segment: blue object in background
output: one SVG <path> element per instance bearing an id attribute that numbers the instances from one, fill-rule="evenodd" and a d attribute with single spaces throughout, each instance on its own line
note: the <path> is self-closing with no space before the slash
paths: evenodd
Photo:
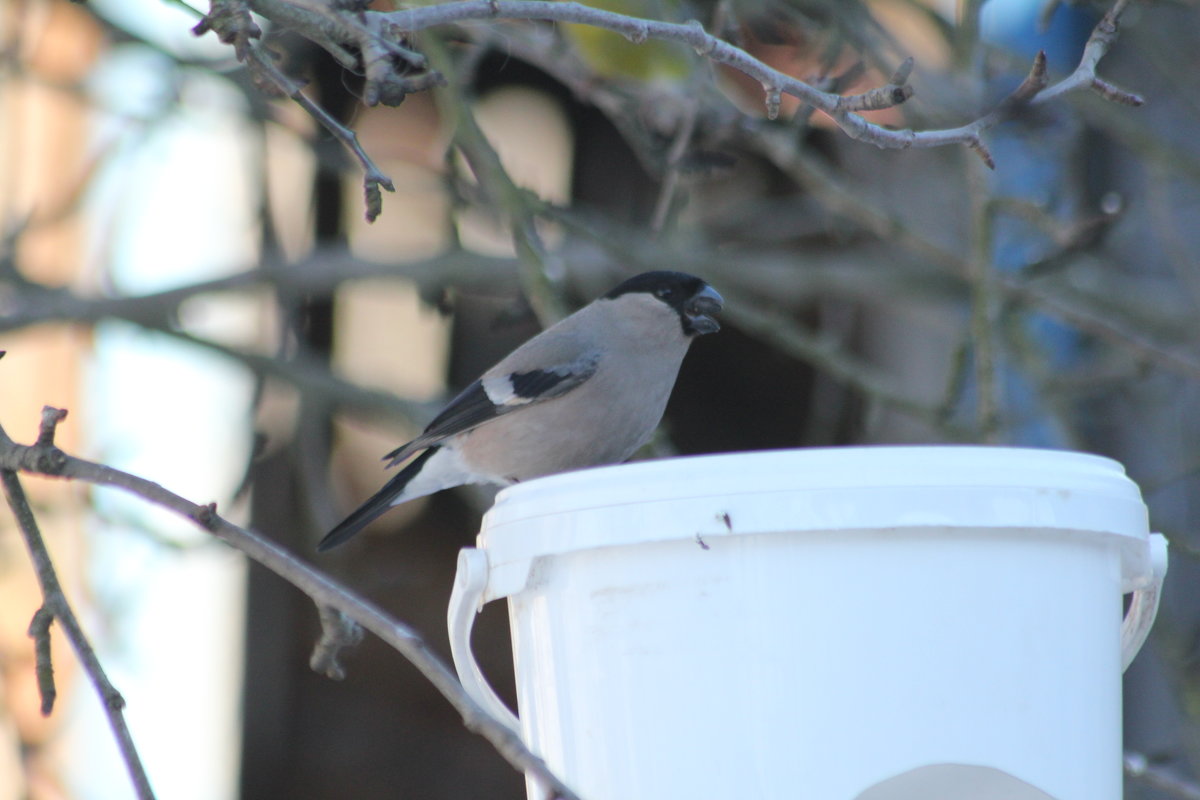
<path id="1" fill-rule="evenodd" d="M 1036 207 L 1060 224 L 1068 225 L 1086 213 L 1083 183 L 1079 178 L 1081 128 L 1065 108 L 1050 103 L 999 125 L 989 133 L 987 142 L 998 168 L 988 173 L 990 196 Z M 1089 7 L 1061 4 L 1055 10 L 1045 31 L 1039 31 L 1039 22 L 1046 0 L 991 0 L 983 5 L 980 16 L 980 36 L 985 43 L 1012 53 L 1024 67 L 990 77 L 989 102 L 997 103 L 1021 83 L 1038 51 L 1045 51 L 1051 75 L 1063 76 L 1074 70 L 1097 18 Z M 1011 423 L 1011 444 L 1050 447 L 1070 447 L 1074 438 L 1040 402 L 1038 388 L 1030 383 L 1029 370 L 1010 368 L 1003 359 L 1011 357 L 1011 348 L 999 361 L 998 379 Z M 1014 274 L 1052 253 L 1057 246 L 1044 231 L 1024 217 L 1000 210 L 993 215 L 992 261 L 998 272 Z M 1024 338 L 1037 348 L 1046 368 L 1058 373 L 1075 365 L 1081 356 L 1082 339 L 1077 332 L 1044 315 L 1027 311 L 1022 321 Z"/>

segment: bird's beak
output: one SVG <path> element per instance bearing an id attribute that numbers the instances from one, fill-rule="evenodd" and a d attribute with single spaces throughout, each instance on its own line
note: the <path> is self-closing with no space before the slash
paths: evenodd
<path id="1" fill-rule="evenodd" d="M 722 310 L 724 303 L 722 296 L 713 288 L 706 285 L 703 289 L 687 301 L 684 310 L 694 332 L 698 335 L 717 332 L 721 327 L 714 316 Z"/>

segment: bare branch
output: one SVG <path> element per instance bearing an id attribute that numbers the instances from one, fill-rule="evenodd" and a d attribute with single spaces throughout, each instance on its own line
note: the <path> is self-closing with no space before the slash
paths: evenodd
<path id="1" fill-rule="evenodd" d="M 364 48 L 370 40 L 374 40 L 379 52 L 390 60 L 394 59 L 413 69 L 424 70 L 428 68 L 428 62 L 425 56 L 410 47 L 397 35 L 398 31 L 390 30 L 384 17 L 365 13 L 370 4 L 366 2 L 337 4 L 322 0 L 247 0 L 255 8 L 271 9 L 272 13 L 284 6 L 299 8 L 324 20 L 331 35 L 348 42 L 355 42 Z"/>
<path id="2" fill-rule="evenodd" d="M 51 715 L 57 696 L 52 659 L 50 628 L 54 620 L 54 614 L 44 603 L 33 615 L 28 630 L 28 636 L 34 640 L 36 678 L 41 701 L 40 711 L 43 717 Z"/>
<path id="3" fill-rule="evenodd" d="M 1048 82 L 1047 73 L 1047 58 L 1044 50 L 1039 50 L 1035 57 L 1029 73 L 1019 86 L 1003 101 L 995 112 L 1007 115 L 1027 104 L 1040 92 L 1045 88 Z"/>
<path id="4" fill-rule="evenodd" d="M 981 134 L 1006 119 L 1011 117 L 1021 109 L 1029 104 L 1047 84 L 1047 65 L 1045 51 L 1039 51 L 1035 57 L 1029 73 L 1019 86 L 1005 98 L 989 113 L 967 125 L 955 130 L 955 135 L 961 135 L 963 143 L 978 156 L 989 169 L 995 169 L 995 164 L 990 152 L 983 141 Z M 917 141 L 913 146 L 926 146 Z M 916 134 L 919 138 L 925 134 Z"/>
<path id="5" fill-rule="evenodd" d="M 427 294 L 454 283 L 497 291 L 515 290 L 517 268 L 514 259 L 493 257 L 457 250 L 426 259 L 396 264 L 371 261 L 355 257 L 341 248 L 314 251 L 309 257 L 280 268 L 251 268 L 229 275 L 162 291 L 130 296 L 82 296 L 70 290 L 25 283 L 20 287 L 19 300 L 0 314 L 0 333 L 49 322 L 90 323 L 116 318 L 211 351 L 242 364 L 258 375 L 279 379 L 313 397 L 323 399 L 341 409 L 400 418 L 424 424 L 436 409 L 379 390 L 360 386 L 331 373 L 328 368 L 300 355 L 284 360 L 196 336 L 176 327 L 180 309 L 189 299 L 206 294 L 252 290 L 266 285 L 297 291 L 332 291 L 346 282 L 369 278 L 387 277 L 408 281 Z M 50 457 L 56 450 L 34 451 L 29 456 Z"/>
<path id="6" fill-rule="evenodd" d="M 1108 82 L 1098 77 L 1093 77 L 1090 87 L 1104 98 L 1114 103 L 1136 107 L 1144 104 L 1144 99 L 1139 95 L 1123 90 Z"/>
<path id="7" fill-rule="evenodd" d="M 103 708 L 130 776 L 136 795 L 142 800 L 153 800 L 154 794 L 123 715 L 124 699 L 108 678 L 66 597 L 16 471 L 42 472 L 43 468 L 61 469 L 66 467 L 66 457 L 53 443 L 54 427 L 66 412 L 47 407 L 43 411 L 41 428 L 36 445 L 28 448 L 18 448 L 0 427 L 0 450 L 6 457 L 0 459 L 0 481 L 26 543 L 42 591 L 43 603 L 32 619 L 28 634 L 34 638 L 38 684 L 42 697 L 42 714 L 49 714 L 54 704 L 55 694 L 50 648 L 49 629 L 53 621 L 58 621 L 101 699 Z"/>
<path id="8" fill-rule="evenodd" d="M 312 598 L 321 607 L 329 607 L 379 637 L 410 661 L 459 712 L 467 729 L 486 738 L 515 768 L 549 786 L 554 797 L 570 800 L 580 800 L 505 724 L 495 719 L 468 696 L 455 675 L 415 630 L 399 621 L 261 535 L 232 524 L 217 514 L 215 504 L 199 505 L 173 493 L 151 481 L 104 465 L 67 455 L 51 444 L 20 445 L 12 441 L 0 426 L 0 473 L 8 490 L 10 482 L 17 484 L 16 470 L 118 488 L 179 514 L 287 580 Z M 120 705 L 110 699 L 114 695 L 106 695 L 106 706 L 118 712 Z M 72 616 L 59 616 L 65 627 Z M 36 465 L 51 465 L 51 469 L 41 469 Z M 48 556 L 41 556 L 50 570 Z"/>
<path id="9" fill-rule="evenodd" d="M 694 134 L 699 108 L 699 102 L 692 102 L 685 113 L 667 154 L 665 171 L 650 224 L 650 230 L 657 232 L 661 232 L 666 222 L 667 216 L 676 198 L 681 175 L 681 163 Z"/>
<path id="10" fill-rule="evenodd" d="M 966 277 L 969 291 L 969 319 L 967 324 L 975 399 L 975 424 L 980 437 L 985 442 L 998 443 L 1001 434 L 1000 399 L 1000 383 L 997 369 L 998 351 L 996 318 L 998 306 L 997 277 L 992 258 L 994 216 L 987 202 L 987 188 L 979 171 L 968 171 L 967 191 L 970 210 L 970 230 Z M 1045 58 L 1042 52 L 1029 76 L 1010 98 L 1015 103 L 1021 103 L 1039 80 L 1038 74 L 1044 79 Z"/>
<path id="11" fill-rule="evenodd" d="M 205 294 L 246 290 L 267 286 L 297 291 L 332 292 L 344 283 L 363 279 L 389 277 L 409 281 L 425 292 L 455 283 L 507 289 L 513 286 L 516 267 L 513 259 L 481 255 L 463 250 L 454 250 L 428 258 L 397 263 L 374 261 L 355 257 L 343 248 L 332 247 L 315 251 L 306 257 L 283 267 L 251 267 L 235 273 L 166 290 L 138 295 L 92 296 L 26 282 L 19 284 L 21 302 L 5 309 L 0 318 L 0 332 L 17 330 L 30 325 L 47 322 L 89 323 L 108 318 L 116 318 L 153 328 L 165 326 L 189 299 Z"/>
<path id="12" fill-rule="evenodd" d="M 57 425 L 67 417 L 68 413 L 67 409 L 60 409 L 49 406 L 43 406 L 37 441 L 37 445 L 44 447 L 53 447 Z"/>
<path id="13" fill-rule="evenodd" d="M 813 86 L 821 91 L 839 94 L 846 88 L 857 83 L 866 72 L 866 65 L 862 60 L 858 60 L 839 75 L 823 74 L 807 79 Z M 800 106 L 793 118 L 793 122 L 806 124 L 813 113 L 816 109 L 810 104 L 805 103 Z M 905 83 L 907 79 L 907 73 L 904 73 L 901 83 Z M 911 59 L 906 59 L 905 64 L 914 63 Z M 897 70 L 897 75 L 901 75 L 901 70 Z M 894 75 L 892 83 L 897 83 Z"/>
<path id="14" fill-rule="evenodd" d="M 1127 105 L 1138 106 L 1145 102 L 1140 96 L 1117 88 L 1097 76 L 1097 66 L 1116 40 L 1119 30 L 1119 19 L 1130 0 L 1117 0 L 1095 26 L 1085 46 L 1079 63 L 1071 75 L 1039 94 L 1032 102 L 1043 103 L 1069 92 L 1081 89 L 1093 89 L 1107 99 Z"/>
<path id="15" fill-rule="evenodd" d="M 693 19 L 680 24 L 644 19 L 594 8 L 574 2 L 554 2 L 542 0 L 466 0 L 392 12 L 386 15 L 400 29 L 412 32 L 442 25 L 487 19 L 542 20 L 582 24 L 614 31 L 637 43 L 652 39 L 680 42 L 691 46 L 699 55 L 734 68 L 757 80 L 763 87 L 769 117 L 778 110 L 778 102 L 782 94 L 792 95 L 827 113 L 851 136 L 884 147 L 909 147 L 905 132 L 896 132 L 868 123 L 854 113 L 856 107 L 870 103 L 872 109 L 889 107 L 897 102 L 885 103 L 879 93 L 867 93 L 871 100 L 848 98 L 822 91 L 805 82 L 772 68 L 743 50 L 707 32 L 700 22 Z M 902 98 L 892 90 L 885 93 L 900 102 L 912 95 L 909 89 Z"/>
<path id="16" fill-rule="evenodd" d="M 736 69 L 757 80 L 763 86 L 769 118 L 776 109 L 781 94 L 792 95 L 828 115 L 850 137 L 888 150 L 965 144 L 988 160 L 979 135 L 1005 118 L 1014 109 L 1014 101 L 1031 102 L 1036 98 L 1021 94 L 1002 103 L 1004 113 L 992 112 L 968 124 L 955 128 L 921 131 L 889 129 L 866 121 L 856 111 L 886 108 L 903 102 L 913 95 L 907 83 L 910 66 L 899 69 L 890 84 L 856 96 L 846 97 L 825 91 L 772 68 L 737 47 L 710 34 L 695 20 L 680 24 L 647 20 L 585 6 L 574 2 L 547 2 L 543 0 L 468 0 L 391 12 L 386 15 L 398 28 L 411 32 L 441 25 L 499 18 L 567 22 L 590 25 L 617 32 L 636 42 L 653 39 L 686 43 L 702 56 Z M 1116 37 L 1116 22 L 1129 0 L 1118 0 L 1094 32 L 1075 76 L 1091 71 L 1086 87 L 1081 80 L 1069 78 L 1054 87 L 1034 94 L 1039 103 L 1046 94 L 1052 97 L 1079 88 L 1091 87 L 1096 65 Z"/>
<path id="17" fill-rule="evenodd" d="M 1200 800 L 1200 785 L 1186 781 L 1157 766 L 1153 765 L 1145 755 L 1138 753 L 1126 753 L 1123 760 L 1124 771 L 1127 776 L 1148 786 L 1182 800 Z"/>
<path id="18" fill-rule="evenodd" d="M 311 655 L 309 665 L 312 670 L 333 680 L 342 680 L 345 676 L 345 670 L 340 661 L 341 651 L 354 647 L 363 640 L 363 629 L 352 619 L 335 608 L 328 606 L 319 606 L 318 610 L 322 631 L 321 636 Z"/>
<path id="19" fill-rule="evenodd" d="M 302 91 L 300 85 L 284 74 L 268 53 L 264 54 L 260 47 L 255 45 L 247 49 L 248 63 L 282 92 L 293 99 L 354 154 L 364 171 L 363 180 L 367 220 L 372 223 L 382 211 L 381 187 L 392 193 L 396 189 L 391 179 L 378 168 L 362 147 L 355 132 L 343 125 L 318 104 L 309 99 Z"/>
<path id="20" fill-rule="evenodd" d="M 1110 319 L 1105 318 L 1070 301 L 1061 296 L 1041 290 L 1032 284 L 1001 277 L 997 286 L 1007 295 L 1016 298 L 1084 332 L 1133 354 L 1137 357 L 1158 367 L 1193 380 L 1200 380 L 1200 362 L 1190 355 L 1161 346 L 1142 335 Z"/>
<path id="21" fill-rule="evenodd" d="M 743 72 L 763 85 L 767 118 L 776 119 L 784 93 L 801 99 L 805 115 L 813 108 L 823 111 L 850 137 L 888 150 L 965 144 L 991 168 L 995 165 L 980 135 L 1026 103 L 1043 101 L 1079 88 L 1088 88 L 1115 102 L 1138 106 L 1142 99 L 1096 77 L 1096 66 L 1117 36 L 1117 21 L 1129 0 L 1118 0 L 1097 26 L 1073 75 L 1046 90 L 1044 57 L 1039 55 L 1030 76 L 1041 71 L 1039 81 L 1025 84 L 995 110 L 964 126 L 940 130 L 891 129 L 866 121 L 859 112 L 883 110 L 906 102 L 914 93 L 908 81 L 914 62 L 906 60 L 887 84 L 850 97 L 826 91 L 774 69 L 738 47 L 711 34 L 696 19 L 681 23 L 654 21 L 598 9 L 575 2 L 552 2 L 548 0 L 464 0 L 385 13 L 332 6 L 303 0 L 212 0 L 212 10 L 195 29 L 198 34 L 213 29 L 223 40 L 234 45 L 237 56 L 289 97 L 293 98 L 354 153 L 364 171 L 365 218 L 373 222 L 382 211 L 381 188 L 394 191 L 392 181 L 378 169 L 360 145 L 356 135 L 314 103 L 252 42 L 262 34 L 248 14 L 251 9 L 290 28 L 328 50 L 347 68 L 361 68 L 367 77 L 364 98 L 368 105 L 400 103 L 406 94 L 446 84 L 440 70 L 429 70 L 425 56 L 408 47 L 410 34 L 437 26 L 498 19 L 555 21 L 583 24 L 618 32 L 635 42 L 657 39 L 688 44 L 702 57 Z M 422 70 L 417 76 L 408 74 L 410 69 Z"/>
<path id="22" fill-rule="evenodd" d="M 857 95 L 843 97 L 841 105 L 845 111 L 870 111 L 886 109 L 902 104 L 912 96 L 914 91 L 907 81 L 915 65 L 914 58 L 908 57 L 894 73 L 888 84 Z"/>
<path id="23" fill-rule="evenodd" d="M 538 319 L 547 326 L 566 316 L 567 311 L 552 282 L 550 264 L 552 257 L 548 254 L 536 227 L 536 215 L 541 209 L 541 201 L 535 194 L 517 185 L 507 171 L 499 155 L 483 131 L 462 94 L 462 83 L 454 73 L 454 66 L 444 46 L 439 41 L 429 41 L 430 60 L 439 72 L 448 76 L 446 96 L 453 104 L 453 142 L 462 154 L 493 208 L 500 211 L 509 227 L 517 256 L 522 289 Z"/>
<path id="24" fill-rule="evenodd" d="M 885 375 L 872 365 L 863 362 L 852 355 L 840 344 L 829 337 L 804 331 L 786 314 L 778 313 L 762 308 L 760 303 L 746 302 L 728 304 L 723 314 L 740 330 L 816 367 L 860 391 L 871 401 L 878 402 L 934 425 L 950 438 L 968 439 L 971 433 L 949 425 L 937 409 L 928 403 L 899 391 Z"/>
<path id="25" fill-rule="evenodd" d="M 977 133 L 967 140 L 967 147 L 978 156 L 989 169 L 995 169 L 995 161 L 990 152 L 979 135 Z"/>
<path id="26" fill-rule="evenodd" d="M 222 43 L 233 45 L 237 59 L 242 62 L 247 58 L 252 40 L 261 38 L 262 31 L 252 18 L 249 9 L 244 0 L 211 0 L 210 11 L 192 30 L 193 35 L 200 36 L 210 31 L 214 32 Z"/>
<path id="27" fill-rule="evenodd" d="M 300 85 L 287 76 L 253 40 L 261 38 L 262 32 L 252 20 L 248 0 L 212 0 L 210 12 L 192 30 L 197 36 L 214 31 L 222 42 L 234 45 L 236 58 L 247 65 L 258 80 L 267 83 L 295 101 L 353 153 L 364 171 L 364 195 L 367 221 L 372 223 L 382 211 L 382 188 L 394 193 L 394 183 L 375 164 L 362 147 L 355 132 L 342 124 L 304 94 Z M 423 76 L 418 80 L 396 76 L 392 58 L 398 54 L 410 61 L 423 64 L 423 58 L 394 41 L 371 32 L 365 32 L 358 44 L 368 78 L 366 100 L 370 106 L 380 102 L 397 106 L 407 93 L 438 85 L 440 75 Z M 304 17 L 306 34 L 315 42 L 322 45 L 350 69 L 355 65 L 340 44 L 355 26 L 342 26 L 323 9 Z M 287 2 L 271 5 L 271 10 L 281 17 L 288 17 L 293 11 Z"/>
<path id="28" fill-rule="evenodd" d="M 1043 0 L 1043 6 L 1039 12 L 1037 23 L 1037 32 L 1044 34 L 1049 30 L 1050 24 L 1053 17 L 1058 8 L 1061 4 L 1062 0 Z"/>
<path id="29" fill-rule="evenodd" d="M 353 39 L 353 35 L 344 24 L 345 14 L 324 13 L 305 4 L 283 0 L 240 0 L 251 10 L 287 29 L 297 31 L 334 55 L 346 67 L 354 67 L 354 55 L 345 50 L 345 44 Z"/>

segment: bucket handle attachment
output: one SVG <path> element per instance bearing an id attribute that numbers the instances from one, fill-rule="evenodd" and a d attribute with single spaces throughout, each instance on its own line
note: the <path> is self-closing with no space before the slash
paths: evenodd
<path id="1" fill-rule="evenodd" d="M 464 548 L 459 552 L 456 577 L 449 603 L 447 619 L 451 653 L 455 668 L 467 694 L 490 714 L 520 736 L 520 722 L 499 697 L 483 675 L 472 654 L 470 642 L 474 620 L 483 604 L 483 598 L 488 582 L 490 567 L 486 551 L 475 548 Z"/>
<path id="2" fill-rule="evenodd" d="M 1139 652 L 1149 633 L 1158 611 L 1162 586 L 1168 567 L 1168 542 L 1162 534 L 1152 533 L 1149 539 L 1149 555 L 1152 574 L 1150 585 L 1143 589 L 1135 590 L 1121 628 L 1121 645 L 1122 671 L 1126 670 Z"/>

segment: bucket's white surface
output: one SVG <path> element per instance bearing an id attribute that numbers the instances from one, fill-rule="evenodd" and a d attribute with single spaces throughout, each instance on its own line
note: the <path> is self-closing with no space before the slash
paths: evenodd
<path id="1" fill-rule="evenodd" d="M 979 447 L 881 448 L 765 452 L 648 462 L 552 476 L 504 490 L 485 518 L 476 551 L 464 551 L 463 572 L 473 562 L 475 590 L 456 589 L 458 605 L 509 597 L 522 736 L 586 800 L 772 800 L 981 800 L 1118 800 L 1121 796 L 1122 593 L 1151 589 L 1155 580 L 1145 508 L 1137 488 L 1114 461 L 1075 453 Z M 451 608 L 451 634 L 464 684 L 495 706 L 464 649 L 473 611 Z"/>

